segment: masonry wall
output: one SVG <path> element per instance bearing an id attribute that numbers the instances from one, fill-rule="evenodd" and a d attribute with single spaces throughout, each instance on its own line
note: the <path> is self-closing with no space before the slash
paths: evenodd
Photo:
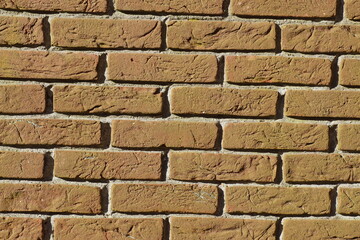
<path id="1" fill-rule="evenodd" d="M 65 0 L 59 1 L 37 0 L 0 0 L 0 240 L 133 240 L 245 240 L 360 239 L 360 70 L 360 2 L 355 0 L 276 0 L 90 0 Z"/>

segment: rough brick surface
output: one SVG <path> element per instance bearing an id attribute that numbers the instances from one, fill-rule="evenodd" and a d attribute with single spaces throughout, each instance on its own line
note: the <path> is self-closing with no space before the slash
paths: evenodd
<path id="1" fill-rule="evenodd" d="M 73 213 L 96 214 L 101 212 L 100 195 L 100 188 L 95 187 L 72 185 L 34 184 L 18 184 L 2 183 L 0 186 L 0 192 L 2 197 L 0 199 L 0 212 L 44 212 Z"/>
<path id="2" fill-rule="evenodd" d="M 7 217 L 0 217 L 0 239 L 13 240 L 27 240 L 31 239 L 42 240 L 43 238 L 43 220 L 39 218 L 27 218 Z"/>
<path id="3" fill-rule="evenodd" d="M 169 48 L 176 49 L 201 50 L 271 50 L 275 49 L 275 26 L 273 23 L 265 22 L 253 22 L 255 23 L 245 22 L 206 21 L 200 21 L 195 20 L 191 21 L 167 21 L 167 43 Z"/>
<path id="4" fill-rule="evenodd" d="M 130 218 L 126 219 L 110 218 L 55 218 L 55 224 L 54 235 L 57 240 L 89 239 L 104 240 L 126 239 L 149 240 L 162 240 L 163 230 L 163 219 Z"/>
<path id="5" fill-rule="evenodd" d="M 159 82 L 182 83 L 211 83 L 216 82 L 217 68 L 218 68 L 216 56 L 210 55 L 189 55 L 160 54 L 118 53 L 110 53 L 108 56 L 108 62 L 109 66 L 107 75 L 109 79 L 116 81 L 131 82 Z"/>
<path id="6" fill-rule="evenodd" d="M 248 214 L 253 213 L 262 214 L 305 215 L 322 215 L 329 214 L 331 205 L 330 194 L 330 188 L 288 187 L 256 186 L 227 186 L 225 190 L 226 212 L 234 214 L 240 213 Z"/>
<path id="7" fill-rule="evenodd" d="M 133 152 L 100 152 L 78 151 L 57 151 L 55 153 L 55 161 L 54 172 L 55 176 L 60 178 L 81 179 L 150 179 L 159 180 L 161 176 L 161 153 Z"/>
<path id="8" fill-rule="evenodd" d="M 350 151 L 360 151 L 360 138 L 358 137 L 360 133 L 360 125 L 358 124 L 340 124 L 338 127 L 337 135 L 338 143 L 338 148 L 339 150 Z"/>
<path id="9" fill-rule="evenodd" d="M 51 36 L 52 45 L 61 47 L 98 48 L 148 48 L 152 49 L 159 48 L 161 44 L 161 25 L 159 21 L 147 20 L 138 20 L 92 19 L 55 18 L 51 22 Z"/>
<path id="10" fill-rule="evenodd" d="M 320 86 L 325 85 L 329 85 L 332 77 L 331 66 L 331 61 L 327 59 L 315 58 L 285 57 L 279 56 L 226 56 L 225 61 L 226 81 L 231 83 L 246 84 L 285 84 L 308 85 Z"/>
<path id="11" fill-rule="evenodd" d="M 177 87 L 171 89 L 170 95 L 171 109 L 172 113 L 180 115 L 184 114 L 195 115 L 223 115 L 257 117 L 274 117 L 276 114 L 276 107 L 278 95 L 277 91 L 269 90 L 243 90 L 232 88 L 225 88 L 189 87 Z"/>
<path id="12" fill-rule="evenodd" d="M 339 82 L 341 85 L 348 86 L 360 86 L 360 73 L 359 69 L 360 65 L 360 59 L 345 58 L 341 58 L 340 62 L 339 63 Z"/>
<path id="13" fill-rule="evenodd" d="M 355 20 L 360 20 L 360 5 L 359 1 L 353 0 L 346 0 L 344 1 L 345 5 L 345 14 L 348 19 Z"/>
<path id="14" fill-rule="evenodd" d="M 216 186 L 212 185 L 179 184 L 117 184 L 112 187 L 112 207 L 113 211 L 122 212 L 165 213 L 169 212 L 174 213 L 202 213 L 213 214 L 217 211 L 218 197 L 218 191 Z"/>
<path id="15" fill-rule="evenodd" d="M 250 240 L 254 239 L 263 240 L 275 240 L 275 226 L 276 222 L 273 220 L 251 219 L 235 219 L 217 218 L 171 217 L 170 220 L 170 224 L 171 240 L 205 239 L 235 239 Z"/>
<path id="16" fill-rule="evenodd" d="M 0 151 L 0 178 L 8 178 L 31 179 L 38 179 L 43 177 L 44 165 L 44 155 L 40 153 L 24 152 L 20 152 Z"/>
<path id="17" fill-rule="evenodd" d="M 338 213 L 346 215 L 359 215 L 360 213 L 360 190 L 359 188 L 345 187 L 340 187 L 338 190 L 338 200 L 337 209 Z"/>
<path id="18" fill-rule="evenodd" d="M 277 157 L 273 155 L 247 155 L 229 154 L 209 153 L 187 152 L 170 152 L 169 157 L 170 178 L 178 180 L 217 181 L 243 181 L 266 182 L 273 182 L 276 176 L 277 162 Z"/>

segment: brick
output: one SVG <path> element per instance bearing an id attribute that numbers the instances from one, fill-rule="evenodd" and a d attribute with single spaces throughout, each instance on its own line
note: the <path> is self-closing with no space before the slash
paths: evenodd
<path id="1" fill-rule="evenodd" d="M 358 124 L 339 124 L 337 133 L 338 132 L 337 136 L 338 140 L 338 148 L 339 150 L 348 151 L 360 151 L 360 140 L 359 136 L 360 132 L 360 125 Z"/>
<path id="2" fill-rule="evenodd" d="M 274 117 L 276 114 L 276 107 L 278 96 L 278 92 L 274 90 L 255 89 L 247 90 L 232 88 L 228 88 L 188 87 L 176 87 L 171 89 L 170 98 L 171 112 L 180 115 L 186 114 L 193 115 L 210 115 L 233 116 L 262 117 Z"/>
<path id="3" fill-rule="evenodd" d="M 7 217 L 0 217 L 0 239 L 13 240 L 28 240 L 30 239 L 43 240 L 43 220 L 39 218 L 29 218 Z"/>
<path id="4" fill-rule="evenodd" d="M 121 120 L 114 120 L 112 124 L 112 146 L 118 147 L 141 148 L 154 148 L 158 147 L 181 148 L 210 149 L 215 148 L 218 132 L 218 128 L 215 123 L 205 122 L 190 122 L 166 120 L 160 121 Z"/>
<path id="5" fill-rule="evenodd" d="M 276 41 L 275 24 L 268 22 L 240 22 L 218 21 L 185 20 L 181 21 L 167 21 L 167 44 L 169 48 L 174 49 L 201 50 L 274 50 L 276 47 Z"/>
<path id="6" fill-rule="evenodd" d="M 77 48 L 123 48 L 138 49 L 142 48 L 155 49 L 160 48 L 161 44 L 161 22 L 153 20 L 136 20 L 114 19 L 93 19 L 89 18 L 85 19 L 65 18 L 55 18 L 51 20 L 51 42 L 53 46 Z"/>
<path id="7" fill-rule="evenodd" d="M 344 86 L 360 86 L 360 59 L 344 58 L 340 58 L 339 65 L 339 84 L 343 85 Z"/>
<path id="8" fill-rule="evenodd" d="M 44 156 L 42 153 L 26 152 L 20 152 L 0 151 L 0 178 L 8 178 L 31 179 L 39 179 L 43 177 L 44 161 Z"/>
<path id="9" fill-rule="evenodd" d="M 360 118 L 360 92 L 352 91 L 335 91 L 325 90 L 321 91 L 305 90 L 287 90 L 285 97 L 285 115 L 293 117 L 304 117 L 327 118 Z"/>
<path id="10" fill-rule="evenodd" d="M 124 218 L 120 219 L 116 218 L 56 218 L 54 221 L 54 233 L 55 239 L 60 240 L 86 239 L 107 240 L 114 239 L 112 240 L 119 239 L 156 240 L 162 240 L 163 228 L 163 220 L 157 218 L 153 219 L 147 218 Z"/>
<path id="11" fill-rule="evenodd" d="M 332 75 L 331 64 L 331 60 L 327 59 L 317 58 L 284 57 L 284 56 L 225 56 L 225 63 L 226 81 L 231 83 L 242 84 L 288 84 L 322 86 L 326 86 L 330 84 Z"/>
<path id="12" fill-rule="evenodd" d="M 162 93 L 160 88 L 128 87 L 93 86 L 68 85 L 66 86 L 56 86 L 53 88 L 54 96 L 54 111 L 58 112 L 73 113 L 88 113 L 127 114 L 161 114 L 162 110 Z"/>
<path id="13" fill-rule="evenodd" d="M 239 219 L 217 218 L 172 217 L 170 219 L 170 240 L 209 239 L 233 239 L 250 240 L 254 239 L 263 240 L 275 240 L 275 235 L 276 221 L 272 220 L 254 219 Z"/>
<path id="14" fill-rule="evenodd" d="M 145 12 L 166 13 L 189 14 L 194 14 L 219 15 L 223 14 L 223 0 L 209 0 L 205 1 L 197 0 L 156 0 L 152 1 L 142 0 L 116 0 L 116 9 L 121 11 L 136 12 Z"/>
<path id="15" fill-rule="evenodd" d="M 0 122 L 0 144 L 7 145 L 54 145 L 63 146 L 67 145 L 72 146 L 88 146 L 99 145 L 101 142 L 101 127 L 100 122 L 89 120 L 71 120 L 49 119 L 2 119 Z"/>
<path id="16" fill-rule="evenodd" d="M 63 151 L 57 150 L 55 153 L 54 175 L 60 178 L 77 179 L 141 179 L 148 180 L 146 179 L 160 180 L 161 176 L 161 168 L 162 158 L 161 153 L 139 152 L 102 152 L 80 151 Z"/>
<path id="17" fill-rule="evenodd" d="M 299 240 L 318 239 L 358 239 L 360 234 L 359 226 L 360 222 L 358 220 L 342 219 L 283 219 L 283 229 L 282 240 L 291 240 L 295 239 Z"/>
<path id="18" fill-rule="evenodd" d="M 0 16 L 0 26 L 5 26 L 0 29 L 1 34 L 0 35 L 0 45 L 10 46 L 13 45 L 40 45 L 44 44 L 44 40 L 43 25 L 42 23 L 43 19 L 39 18 L 22 17 L 4 16 Z M 1 7 L 2 2 L 0 6 Z"/>
<path id="19" fill-rule="evenodd" d="M 245 185 L 241 186 L 227 186 L 225 190 L 225 199 L 226 207 L 225 205 L 226 212 L 234 214 L 242 213 L 246 214 L 255 213 L 253 214 L 294 215 L 320 215 L 329 214 L 331 206 L 330 192 L 331 188 L 319 187 L 314 188 L 306 187 L 289 187 L 267 186 L 248 186 Z"/>
<path id="20" fill-rule="evenodd" d="M 0 185 L 0 195 L 3 196 L 0 200 L 0 212 L 40 212 L 63 213 L 74 213 L 93 214 L 97 214 L 101 212 L 100 188 L 94 187 L 75 185 L 35 184 L 10 184 L 4 183 Z"/>
<path id="21" fill-rule="evenodd" d="M 60 12 L 77 12 L 100 13 L 105 13 L 107 9 L 107 0 L 89 0 L 85 1 L 81 0 L 64 0 L 58 1 L 38 0 L 34 1 L 22 0 L 2 0 L 0 4 L 0 8 L 15 10 L 26 11 L 37 11 Z"/>
<path id="22" fill-rule="evenodd" d="M 262 16 L 275 17 L 298 18 L 331 18 L 335 17 L 336 13 L 336 9 L 337 1 L 335 0 L 300 1 L 296 0 L 279 0 L 275 1 L 257 0 L 232 0 L 230 6 L 231 11 L 233 15 L 248 16 L 256 16 L 254 17 Z"/>
<path id="23" fill-rule="evenodd" d="M 276 122 L 263 122 L 257 123 L 250 122 L 246 123 L 227 123 L 224 129 L 223 147 L 227 149 L 265 149 L 288 150 L 326 151 L 329 147 L 329 128 L 325 125 L 308 124 L 298 123 Z"/>
<path id="24" fill-rule="evenodd" d="M 282 28 L 282 50 L 289 51 L 293 51 L 309 53 L 315 52 L 324 53 L 360 53 L 360 40 L 357 36 L 360 32 L 360 26 L 352 25 L 284 25 Z"/>
<path id="25" fill-rule="evenodd" d="M 342 186 L 338 188 L 338 194 L 337 198 L 338 203 L 337 206 L 337 211 L 339 214 L 348 215 L 359 215 L 360 213 L 360 188 L 357 188 L 347 187 Z"/>
<path id="26" fill-rule="evenodd" d="M 325 154 L 285 154 L 283 158 L 284 178 L 286 182 L 360 182 L 360 157 L 356 155 Z"/>
<path id="27" fill-rule="evenodd" d="M 355 0 L 345 0 L 344 2 L 345 14 L 347 18 L 353 20 L 357 21 L 360 20 L 360 10 L 359 12 L 360 6 L 360 2 Z"/>
<path id="28" fill-rule="evenodd" d="M 44 87 L 40 85 L 0 85 L 0 113 L 7 114 L 22 114 L 41 113 L 45 113 L 46 101 L 46 96 Z"/>
<path id="29" fill-rule="evenodd" d="M 228 154 L 210 153 L 188 152 L 169 152 L 169 160 L 170 178 L 178 180 L 193 181 L 243 181 L 266 182 L 273 182 L 276 176 L 277 162 L 277 157 L 274 155 L 250 155 Z"/>
<path id="30" fill-rule="evenodd" d="M 119 212 L 127 212 L 162 213 L 204 213 L 213 214 L 217 211 L 218 194 L 218 190 L 216 186 L 212 185 L 182 184 L 118 184 L 113 186 L 111 191 L 112 199 L 112 210 Z"/>
<path id="31" fill-rule="evenodd" d="M 91 54 L 75 52 L 59 52 L 37 51 L 6 50 L 0 50 L 0 77 L 2 78 L 27 79 L 62 80 L 85 80 L 92 81 L 97 80 L 97 71 L 96 69 L 100 58 L 96 54 Z"/>
<path id="32" fill-rule="evenodd" d="M 161 54 L 115 53 L 108 53 L 108 67 L 107 76 L 110 80 L 128 82 L 159 82 L 182 83 L 215 83 L 218 70 L 218 66 L 216 56 L 212 55 L 194 55 L 186 54 L 182 55 L 170 54 Z"/>

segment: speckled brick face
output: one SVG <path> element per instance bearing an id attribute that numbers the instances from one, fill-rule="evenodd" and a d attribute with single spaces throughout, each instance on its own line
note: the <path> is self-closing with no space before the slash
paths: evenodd
<path id="1" fill-rule="evenodd" d="M 360 239 L 360 24 L 360 0 L 44 0 L 0 0 L 0 240 L 307 240 Z"/>

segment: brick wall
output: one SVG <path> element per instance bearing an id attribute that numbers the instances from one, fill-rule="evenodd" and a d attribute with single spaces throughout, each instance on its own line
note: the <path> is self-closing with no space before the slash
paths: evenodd
<path id="1" fill-rule="evenodd" d="M 248 240 L 299 240 L 360 239 L 360 90 L 360 0 L 276 0 L 60 0 L 0 0 L 0 240 L 7 240 Z"/>

